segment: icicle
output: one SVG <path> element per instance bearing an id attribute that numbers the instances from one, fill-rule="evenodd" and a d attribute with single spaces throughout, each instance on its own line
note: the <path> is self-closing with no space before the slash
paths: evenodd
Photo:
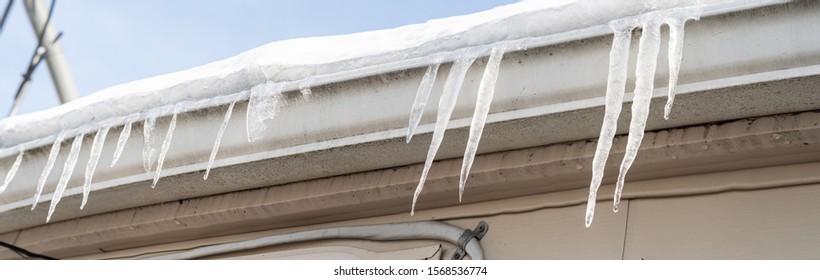
<path id="1" fill-rule="evenodd" d="M 281 93 L 283 88 L 282 84 L 275 84 L 268 82 L 268 83 L 257 85 L 251 89 L 247 113 L 246 125 L 249 142 L 253 142 L 262 138 L 263 134 L 266 129 L 265 121 L 269 119 L 273 119 L 282 105 L 282 97 Z"/>
<path id="2" fill-rule="evenodd" d="M 460 58 L 455 62 L 451 68 L 444 86 L 443 92 L 439 102 L 437 116 L 437 120 L 432 140 L 423 169 L 420 181 L 415 191 L 413 201 L 411 208 L 411 215 L 414 215 L 415 205 L 420 194 L 423 189 L 425 181 L 437 151 L 442 141 L 451 115 L 454 109 L 466 72 L 475 60 L 475 56 L 468 56 L 470 57 Z"/>
<path id="3" fill-rule="evenodd" d="M 589 194 L 585 219 L 585 224 L 588 228 L 593 220 L 597 194 L 603 175 L 605 166 L 612 144 L 613 139 L 616 132 L 618 117 L 621 111 L 627 76 L 627 69 L 632 31 L 636 25 L 633 21 L 617 21 L 610 24 L 614 32 L 613 42 L 610 53 L 610 59 L 606 98 L 605 115 L 603 121 L 602 128 L 598 139 L 596 151 L 593 159 L 592 170 L 593 174 Z"/>
<path id="4" fill-rule="evenodd" d="M 0 186 L 0 194 L 2 194 L 6 189 L 7 188 L 14 177 L 21 164 L 24 153 L 24 150 L 21 148 L 19 153 L 17 157 L 6 175 L 5 179 L 2 186 Z"/>
<path id="5" fill-rule="evenodd" d="M 643 32 L 640 40 L 637 64 L 636 69 L 636 83 L 632 107 L 632 117 L 626 150 L 616 185 L 613 210 L 617 213 L 626 174 L 636 156 L 644 135 L 644 131 L 649 111 L 650 102 L 654 87 L 654 77 L 657 64 L 657 58 L 660 46 L 660 24 L 656 19 L 651 19 L 643 24 Z"/>
<path id="6" fill-rule="evenodd" d="M 177 114 L 176 109 L 170 121 L 166 135 L 163 141 L 160 153 L 157 162 L 157 166 L 152 185 L 152 188 L 155 188 L 158 181 L 160 177 L 164 161 L 165 158 L 168 152 L 175 127 L 176 126 Z"/>
<path id="7" fill-rule="evenodd" d="M 53 144 L 46 163 L 42 172 L 39 179 L 37 188 L 35 193 L 34 200 L 31 210 L 35 210 L 37 203 L 38 203 L 45 185 L 47 178 L 51 171 L 56 160 L 57 155 L 59 154 L 61 142 L 64 140 L 64 136 L 58 135 Z"/>
<path id="8" fill-rule="evenodd" d="M 426 106 L 429 95 L 435 82 L 440 64 L 436 64 L 428 67 L 422 79 L 414 101 L 410 119 L 406 138 L 406 142 L 409 143 L 414 134 L 422 116 L 424 110 Z"/>
<path id="9" fill-rule="evenodd" d="M 218 151 L 223 135 L 231 116 L 236 100 L 234 100 L 229 106 L 226 112 L 225 116 L 221 125 L 219 129 L 210 155 L 205 174 L 202 179 L 207 180 L 212 166 Z"/>
<path id="10" fill-rule="evenodd" d="M 74 138 L 68 157 L 65 163 L 59 180 L 51 201 L 49 210 L 46 221 L 49 222 L 55 210 L 57 205 L 61 199 L 63 194 L 75 168 L 79 153 L 81 149 L 83 140 L 85 134 L 80 134 Z"/>
<path id="11" fill-rule="evenodd" d="M 312 94 L 311 86 L 313 85 L 315 78 L 311 76 L 299 82 L 299 90 L 304 100 L 309 100 L 312 96 L 313 92 Z"/>
<path id="12" fill-rule="evenodd" d="M 487 63 L 483 76 L 478 89 L 476 106 L 472 120 L 467 146 L 465 152 L 460 176 L 459 191 L 459 202 L 461 202 L 467 179 L 476 154 L 478 145 L 482 134 L 493 98 L 501 60 L 506 49 L 503 47 L 495 47 L 492 51 Z"/>
<path id="13" fill-rule="evenodd" d="M 156 117 L 149 117 L 144 121 L 143 134 L 144 138 L 143 153 L 143 165 L 146 172 L 150 172 L 156 159 L 157 151 L 155 147 L 156 137 L 154 137 L 153 133 L 155 129 Z"/>
<path id="14" fill-rule="evenodd" d="M 682 59 L 682 54 L 684 31 L 684 24 L 687 18 L 670 18 L 665 21 L 669 28 L 670 35 L 668 56 L 669 68 L 668 99 L 664 109 L 664 118 L 668 120 L 670 115 L 674 100 L 680 67 Z"/>
<path id="15" fill-rule="evenodd" d="M 86 168 L 85 179 L 83 187 L 83 199 L 81 204 L 80 209 L 83 209 L 87 202 L 90 192 L 91 188 L 91 184 L 96 167 L 99 160 L 104 143 L 110 128 L 108 127 L 103 127 L 98 130 L 96 134 L 92 143 L 91 149 L 88 161 Z"/>
<path id="16" fill-rule="evenodd" d="M 115 150 L 113 159 L 111 163 L 110 167 L 113 167 L 118 161 L 124 150 L 125 145 L 131 133 L 133 120 L 127 122 L 124 126 L 117 141 L 117 145 Z"/>

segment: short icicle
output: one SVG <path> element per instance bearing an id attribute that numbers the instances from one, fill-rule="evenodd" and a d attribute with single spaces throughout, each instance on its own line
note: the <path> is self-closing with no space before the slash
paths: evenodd
<path id="1" fill-rule="evenodd" d="M 75 168 L 79 153 L 81 149 L 83 140 L 85 134 L 80 134 L 74 138 L 68 157 L 65 163 L 59 180 L 51 201 L 46 221 L 48 224 L 55 210 L 57 205 L 61 199 Z"/>
<path id="2" fill-rule="evenodd" d="M 177 118 L 177 112 L 176 109 L 170 121 L 169 126 L 162 144 L 161 150 L 157 162 L 157 166 L 151 188 L 155 188 L 160 177 L 165 158 L 169 150 L 173 134 L 175 129 Z"/>
<path id="3" fill-rule="evenodd" d="M 687 19 L 686 17 L 672 17 L 665 20 L 665 22 L 669 28 L 669 47 L 668 54 L 669 72 L 668 95 L 668 99 L 664 109 L 664 118 L 668 120 L 669 118 L 674 101 L 680 68 L 682 60 L 682 55 L 684 31 L 684 24 Z"/>
<path id="4" fill-rule="evenodd" d="M 17 171 L 19 168 L 21 164 L 24 153 L 24 150 L 21 148 L 16 158 L 11 167 L 8 171 L 1 187 L 0 185 L 0 194 L 2 194 L 6 189 L 15 176 Z"/>
<path id="5" fill-rule="evenodd" d="M 99 160 L 104 143 L 110 128 L 108 127 L 103 127 L 98 130 L 93 140 L 88 162 L 86 168 L 85 179 L 83 187 L 83 197 L 80 209 L 84 209 L 89 197 L 91 189 L 91 184 L 96 167 Z"/>
<path id="6" fill-rule="evenodd" d="M 145 119 L 143 129 L 144 142 L 142 154 L 143 154 L 143 165 L 146 172 L 150 172 L 156 159 L 157 151 L 155 147 L 156 137 L 153 135 L 154 133 L 156 122 L 156 117 L 150 117 Z"/>
<path id="7" fill-rule="evenodd" d="M 203 177 L 203 180 L 207 180 L 212 166 L 220 146 L 221 141 L 226 128 L 229 121 L 231 117 L 233 109 L 237 100 L 233 100 L 228 107 L 223 120 L 218 131 L 209 159 L 207 166 L 206 171 Z"/>
<path id="8" fill-rule="evenodd" d="M 246 125 L 248 141 L 253 142 L 262 138 L 267 127 L 265 121 L 275 117 L 282 105 L 283 99 L 281 93 L 283 89 L 283 85 L 278 83 L 268 82 L 255 86 L 251 89 L 247 111 Z"/>
<path id="9" fill-rule="evenodd" d="M 626 150 L 620 169 L 615 192 L 613 210 L 617 213 L 626 174 L 634 161 L 642 141 L 649 112 L 650 103 L 654 87 L 654 79 L 660 45 L 660 22 L 655 19 L 649 19 L 643 25 L 643 32 L 640 39 L 637 63 L 636 64 L 636 83 L 632 107 L 632 116 Z"/>
<path id="10" fill-rule="evenodd" d="M 406 138 L 406 143 L 410 142 L 421 119 L 423 112 L 426 107 L 428 99 L 436 79 L 438 70 L 441 65 L 437 63 L 428 67 L 420 83 L 412 108 Z"/>
<path id="11" fill-rule="evenodd" d="M 124 126 L 122 130 L 118 139 L 112 162 L 111 161 L 110 167 L 112 167 L 117 163 L 121 156 L 124 150 L 125 145 L 130 136 L 132 128 L 133 120 L 129 120 Z"/>
<path id="12" fill-rule="evenodd" d="M 592 167 L 593 176 L 591 181 L 585 219 L 585 224 L 588 228 L 593 221 L 598 189 L 601 183 L 605 166 L 617 128 L 617 121 L 622 108 L 622 102 L 626 84 L 629 54 L 632 37 L 632 32 L 636 23 L 634 21 L 614 21 L 610 25 L 614 32 L 613 42 L 610 53 L 610 58 L 608 79 L 605 100 L 605 112 L 601 131 L 598 139 L 597 146 L 593 160 Z"/>
<path id="13" fill-rule="evenodd" d="M 479 143 L 488 115 L 493 98 L 501 60 L 506 50 L 506 47 L 494 47 L 491 52 L 482 78 L 478 89 L 476 106 L 471 123 L 470 131 L 461 169 L 459 187 L 459 201 L 461 203 L 467 179 L 476 154 Z"/>
<path id="14" fill-rule="evenodd" d="M 38 203 L 45 185 L 48 176 L 53 168 L 56 158 L 59 153 L 61 144 L 64 139 L 64 135 L 58 135 L 55 141 L 52 145 L 51 150 L 47 159 L 46 165 L 44 167 L 39 179 L 37 188 L 35 193 L 34 200 L 31 210 L 35 209 Z"/>
<path id="15" fill-rule="evenodd" d="M 468 56 L 456 60 L 451 68 L 444 86 L 443 92 L 439 102 L 436 125 L 425 163 L 419 183 L 415 191 L 411 208 L 411 215 L 414 215 L 416 202 L 423 188 L 430 168 L 440 145 L 443 139 L 449 120 L 454 108 L 467 71 L 475 60 L 476 56 Z"/>

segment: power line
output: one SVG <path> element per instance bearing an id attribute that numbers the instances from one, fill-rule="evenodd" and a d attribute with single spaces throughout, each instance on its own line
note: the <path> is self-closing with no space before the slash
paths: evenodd
<path id="1" fill-rule="evenodd" d="M 0 242 L 0 246 L 6 247 L 7 248 L 13 251 L 19 255 L 24 258 L 32 258 L 50 260 L 57 260 L 59 259 L 53 257 L 36 253 L 34 253 L 20 247 L 1 241 Z"/>
<path id="2" fill-rule="evenodd" d="M 13 0 L 9 0 L 7 4 L 3 14 L 2 19 L 0 19 L 0 34 L 2 33 L 3 27 L 10 12 L 12 5 L 14 1 Z"/>
<path id="3" fill-rule="evenodd" d="M 48 15 L 44 25 L 38 37 L 38 44 L 32 56 L 31 62 L 26 72 L 23 76 L 23 79 L 15 95 L 15 99 L 12 107 L 8 115 L 8 117 L 14 116 L 18 112 L 33 72 L 48 52 L 51 47 L 62 35 L 60 32 L 47 46 L 42 45 L 46 32 L 47 28 L 51 20 L 56 2 L 56 0 L 52 0 Z"/>

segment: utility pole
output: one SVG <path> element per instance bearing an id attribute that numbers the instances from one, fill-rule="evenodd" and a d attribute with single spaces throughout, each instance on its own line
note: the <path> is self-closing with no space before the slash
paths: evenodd
<path id="1" fill-rule="evenodd" d="M 45 59 L 49 69 L 53 82 L 61 103 L 66 103 L 75 99 L 78 97 L 77 88 L 67 63 L 63 49 L 60 42 L 56 40 L 45 55 Z M 57 34 L 56 29 L 52 20 L 44 30 L 43 28 L 46 22 L 48 15 L 48 7 L 43 0 L 23 0 L 24 5 L 33 28 L 38 38 L 42 29 L 45 33 L 43 37 L 43 42 L 53 42 Z"/>

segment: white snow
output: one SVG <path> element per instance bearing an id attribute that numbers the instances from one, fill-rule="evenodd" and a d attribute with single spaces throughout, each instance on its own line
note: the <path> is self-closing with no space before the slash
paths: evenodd
<path id="1" fill-rule="evenodd" d="M 85 180 L 83 186 L 83 199 L 81 204 L 80 209 L 83 209 L 87 202 L 91 189 L 91 185 L 94 173 L 101 154 L 102 149 L 104 145 L 109 129 L 108 127 L 104 127 L 99 129 L 95 135 L 92 145 L 90 153 L 88 162 L 86 167 Z"/>
<path id="2" fill-rule="evenodd" d="M 61 174 L 55 191 L 51 200 L 50 206 L 46 220 L 46 222 L 49 222 L 55 210 L 57 205 L 61 199 L 64 192 L 75 168 L 78 157 L 85 134 L 80 134 L 74 138 L 68 157 L 64 164 L 63 170 Z"/>
<path id="3" fill-rule="evenodd" d="M 443 92 L 440 98 L 435 129 L 419 183 L 415 191 L 411 208 L 411 215 L 414 215 L 415 206 L 419 196 L 424 186 L 425 181 L 439 147 L 442 141 L 451 115 L 453 111 L 467 71 L 473 63 L 476 58 L 475 56 L 469 56 L 458 59 L 452 66 L 445 82 Z"/>
<path id="4" fill-rule="evenodd" d="M 476 106 L 471 124 L 467 146 L 465 152 L 460 176 L 459 191 L 459 200 L 461 202 L 466 182 L 477 151 L 478 146 L 487 118 L 493 98 L 501 60 L 503 55 L 506 50 L 505 46 L 493 48 L 478 89 Z"/>

